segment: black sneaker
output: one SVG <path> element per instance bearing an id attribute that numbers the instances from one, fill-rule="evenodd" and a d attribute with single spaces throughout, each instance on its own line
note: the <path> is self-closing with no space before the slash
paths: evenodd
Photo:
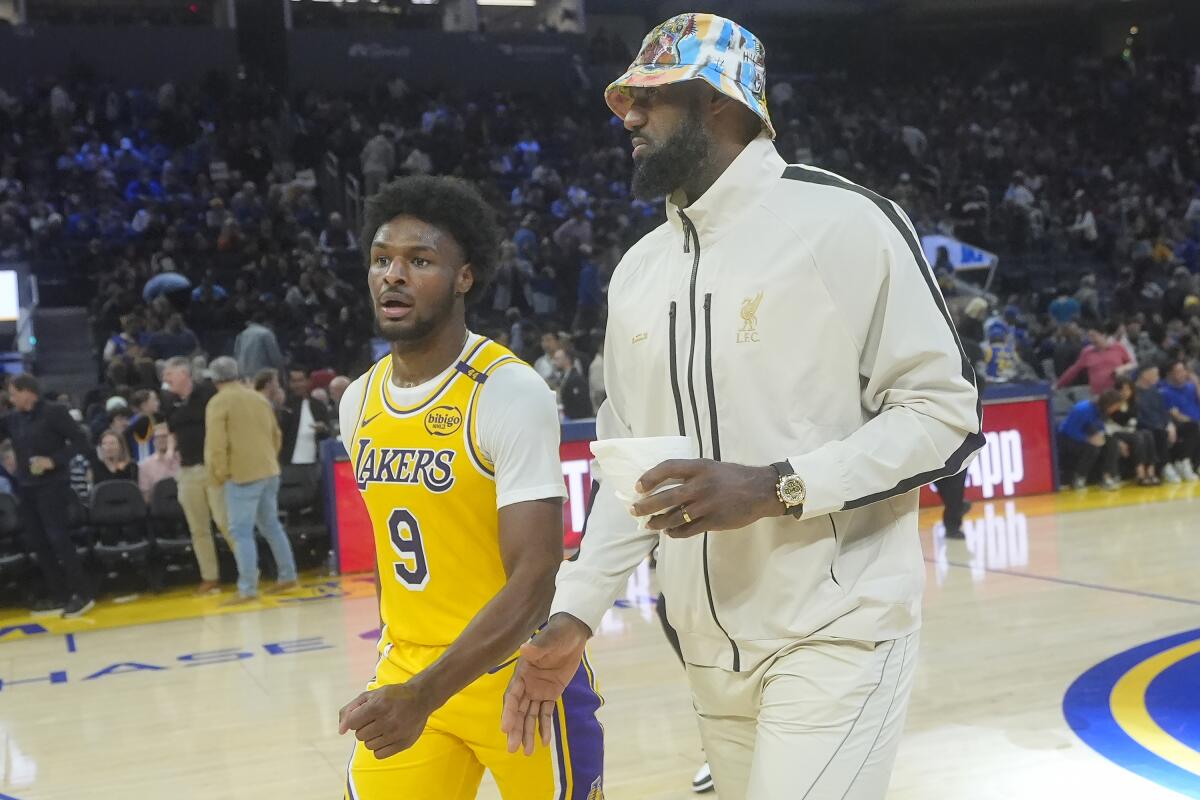
<path id="1" fill-rule="evenodd" d="M 945 533 L 945 538 L 950 539 L 965 540 L 965 535 L 961 528 L 956 528 L 954 529 L 947 529 Z"/>
<path id="2" fill-rule="evenodd" d="M 95 607 L 95 601 L 92 599 L 85 599 L 79 596 L 75 596 L 70 601 L 64 610 L 62 615 L 64 619 L 72 619 L 82 616 Z"/>
<path id="3" fill-rule="evenodd" d="M 37 617 L 56 616 L 62 616 L 65 606 L 62 601 L 47 599 L 39 599 L 31 606 L 31 616 Z"/>

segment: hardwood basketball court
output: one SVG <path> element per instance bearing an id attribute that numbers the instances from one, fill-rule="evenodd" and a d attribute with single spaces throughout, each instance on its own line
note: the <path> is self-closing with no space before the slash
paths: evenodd
<path id="1" fill-rule="evenodd" d="M 928 579 L 919 677 L 889 797 L 895 800 L 1000 800 L 1074 797 L 1131 800 L 1200 796 L 1200 754 L 1194 726 L 1200 704 L 1200 512 L 1200 484 L 1160 489 L 1070 494 L 977 506 L 969 518 L 966 542 L 942 539 L 936 509 L 921 516 Z M 220 608 L 216 598 L 194 600 L 185 590 L 123 604 L 103 603 L 88 618 L 67 622 L 0 613 L 0 798 L 23 800 L 195 798 L 321 800 L 340 797 L 351 741 L 337 736 L 337 711 L 371 676 L 377 621 L 370 578 L 308 579 L 303 592 L 236 613 Z M 594 663 L 607 704 L 601 712 L 607 735 L 607 796 L 616 800 L 684 800 L 703 757 L 683 673 L 663 638 L 653 608 L 654 572 L 643 564 L 593 644 Z M 1089 670 L 1124 651 L 1175 634 L 1169 642 Z M 486 781 L 480 797 L 498 797 Z"/>

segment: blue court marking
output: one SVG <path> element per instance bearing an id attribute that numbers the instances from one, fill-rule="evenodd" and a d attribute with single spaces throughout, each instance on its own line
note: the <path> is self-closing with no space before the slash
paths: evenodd
<path id="1" fill-rule="evenodd" d="M 1161 672 L 1152 682 L 1145 693 L 1145 703 L 1147 710 L 1164 732 L 1193 750 L 1200 752 L 1200 690 L 1200 654 L 1196 654 L 1174 664 Z"/>
<path id="2" fill-rule="evenodd" d="M 0 793 L 0 800 L 21 800 L 13 796 L 8 795 Z"/>
<path id="3" fill-rule="evenodd" d="M 1114 716 L 1112 704 L 1113 690 L 1125 675 L 1160 653 L 1200 639 L 1200 628 L 1146 643 L 1117 654 L 1087 670 L 1068 689 L 1063 699 L 1062 710 L 1066 722 L 1080 739 L 1099 754 L 1123 768 L 1188 797 L 1200 797 L 1200 776 L 1136 741 Z M 1162 671 L 1154 680 L 1145 694 L 1144 707 L 1159 727 L 1178 743 L 1194 749 L 1196 744 L 1194 731 L 1185 742 L 1180 733 L 1195 724 L 1195 710 L 1200 703 L 1200 659 L 1187 658 Z M 1170 683 L 1161 689 L 1155 685 L 1164 680 Z M 1165 697 L 1167 690 L 1181 693 Z"/>
<path id="4" fill-rule="evenodd" d="M 66 644 L 68 653 L 75 653 L 77 649 L 75 638 L 75 634 L 69 633 L 65 635 Z"/>
<path id="5" fill-rule="evenodd" d="M 985 572 L 1043 581 L 1108 592 L 1197 606 L 1200 606 L 1200 600 L 1156 593 L 1097 584 L 1057 577 L 1040 575 L 1004 569 L 984 567 Z M 973 569 L 972 565 L 965 563 L 947 560 L 942 562 L 951 566 L 968 569 Z M 925 558 L 926 563 L 939 563 L 933 559 Z"/>

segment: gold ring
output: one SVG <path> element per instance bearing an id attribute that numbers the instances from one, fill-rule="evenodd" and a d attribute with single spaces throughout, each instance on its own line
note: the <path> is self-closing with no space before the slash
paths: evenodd
<path id="1" fill-rule="evenodd" d="M 683 518 L 686 524 L 691 524 L 693 521 L 690 515 L 685 507 L 681 506 L 680 509 Z"/>

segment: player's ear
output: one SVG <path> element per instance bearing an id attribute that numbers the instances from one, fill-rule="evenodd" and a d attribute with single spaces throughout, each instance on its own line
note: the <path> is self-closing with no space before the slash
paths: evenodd
<path id="1" fill-rule="evenodd" d="M 475 284 L 475 278 L 473 269 L 468 262 L 461 267 L 456 277 L 455 286 L 455 292 L 457 296 L 465 296 Z"/>

